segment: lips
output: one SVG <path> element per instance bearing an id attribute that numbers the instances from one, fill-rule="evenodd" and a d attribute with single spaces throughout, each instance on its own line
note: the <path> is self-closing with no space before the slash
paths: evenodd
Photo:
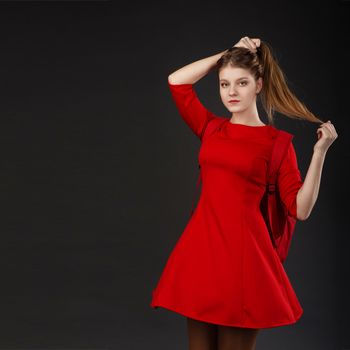
<path id="1" fill-rule="evenodd" d="M 229 100 L 229 103 L 239 102 L 239 100 Z"/>

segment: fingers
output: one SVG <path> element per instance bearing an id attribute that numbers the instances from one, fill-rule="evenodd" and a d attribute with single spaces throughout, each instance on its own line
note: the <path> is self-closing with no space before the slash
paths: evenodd
<path id="1" fill-rule="evenodd" d="M 261 40 L 257 38 L 255 38 L 251 40 L 255 43 L 256 47 L 259 47 L 261 44 Z"/>
<path id="2" fill-rule="evenodd" d="M 327 122 L 322 124 L 321 124 L 317 130 L 317 132 L 323 131 L 321 132 L 326 132 L 326 130 L 330 132 L 329 125 L 329 123 Z"/>
<path id="3" fill-rule="evenodd" d="M 319 128 L 318 128 L 316 132 L 318 133 L 321 132 L 325 132 L 326 136 L 328 134 L 334 138 L 334 139 L 338 136 L 334 126 L 329 119 L 327 122 L 321 124 Z"/>
<path id="4" fill-rule="evenodd" d="M 331 132 L 331 134 L 335 136 L 336 135 L 336 131 L 334 126 L 329 119 L 326 123 L 322 124 L 323 125 Z"/>
<path id="5" fill-rule="evenodd" d="M 258 39 L 252 39 L 247 36 L 241 39 L 243 43 L 244 43 L 247 48 L 254 52 L 256 52 L 257 51 L 257 47 L 260 46 L 260 40 Z"/>
<path id="6" fill-rule="evenodd" d="M 329 127 L 332 135 L 335 140 L 338 136 L 338 135 L 333 124 L 329 123 Z"/>
<path id="7" fill-rule="evenodd" d="M 243 47 L 247 48 L 251 51 L 256 53 L 257 51 L 257 46 L 258 48 L 261 44 L 261 40 L 257 38 L 252 39 L 247 36 L 243 37 L 242 37 L 239 42 L 234 45 L 233 47 Z"/>
<path id="8" fill-rule="evenodd" d="M 250 49 L 250 50 L 255 52 L 256 50 L 256 45 L 254 41 L 252 41 L 249 37 L 246 37 L 242 38 L 242 40 L 248 49 Z"/>
<path id="9" fill-rule="evenodd" d="M 256 51 L 256 46 L 255 42 L 251 39 L 248 37 L 246 36 L 241 39 L 246 48 L 254 52 Z"/>
<path id="10" fill-rule="evenodd" d="M 325 126 L 328 130 L 333 137 L 334 135 L 334 126 L 330 123 L 332 122 L 328 121 L 325 123 Z"/>
<path id="11" fill-rule="evenodd" d="M 327 125 L 333 133 L 333 134 L 337 135 L 334 125 L 332 124 L 330 120 L 326 123 Z"/>

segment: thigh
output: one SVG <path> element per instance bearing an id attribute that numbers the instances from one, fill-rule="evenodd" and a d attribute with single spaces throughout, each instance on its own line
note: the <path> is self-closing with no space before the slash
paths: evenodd
<path id="1" fill-rule="evenodd" d="M 197 320 L 187 317 L 187 325 L 189 350 L 217 350 L 217 325 Z"/>
<path id="2" fill-rule="evenodd" d="M 218 350 L 255 350 L 256 343 L 256 339 L 259 329 L 254 329 L 237 327 L 223 326 L 218 325 Z"/>

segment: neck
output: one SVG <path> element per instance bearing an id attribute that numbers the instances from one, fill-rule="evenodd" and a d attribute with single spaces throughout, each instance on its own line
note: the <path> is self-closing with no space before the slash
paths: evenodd
<path id="1" fill-rule="evenodd" d="M 238 112 L 233 112 L 230 121 L 232 123 L 244 124 L 249 125 L 264 125 L 264 123 L 260 120 L 256 106 L 254 104 L 253 108 Z"/>

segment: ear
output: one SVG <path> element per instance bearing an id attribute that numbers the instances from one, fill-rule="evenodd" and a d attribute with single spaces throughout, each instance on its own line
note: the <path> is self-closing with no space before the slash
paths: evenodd
<path id="1" fill-rule="evenodd" d="M 256 94 L 260 93 L 261 89 L 262 89 L 263 83 L 262 77 L 259 77 L 256 83 L 257 88 L 256 93 Z"/>

